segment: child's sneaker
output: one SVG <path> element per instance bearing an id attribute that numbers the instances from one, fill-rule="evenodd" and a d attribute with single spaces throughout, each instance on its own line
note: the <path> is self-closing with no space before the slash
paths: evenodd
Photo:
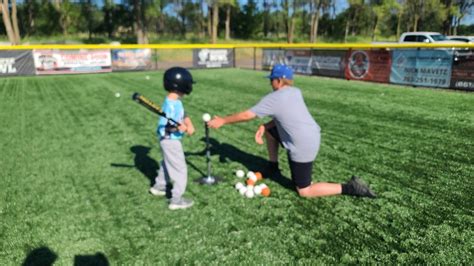
<path id="1" fill-rule="evenodd" d="M 182 197 L 178 199 L 173 198 L 170 200 L 169 207 L 170 210 L 185 209 L 190 207 L 193 206 L 193 201 L 189 199 L 186 199 Z"/>
<path id="2" fill-rule="evenodd" d="M 158 188 L 159 187 L 154 186 L 150 188 L 149 191 L 152 195 L 157 196 L 165 196 L 166 194 L 166 190 Z"/>

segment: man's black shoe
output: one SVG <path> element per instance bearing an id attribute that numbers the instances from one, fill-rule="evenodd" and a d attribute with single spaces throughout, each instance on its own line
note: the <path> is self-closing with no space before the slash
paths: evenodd
<path id="1" fill-rule="evenodd" d="M 351 180 L 346 183 L 345 185 L 349 186 L 351 191 L 350 195 L 363 197 L 376 198 L 376 194 L 364 183 L 362 181 L 359 177 L 355 176 L 352 176 Z"/>

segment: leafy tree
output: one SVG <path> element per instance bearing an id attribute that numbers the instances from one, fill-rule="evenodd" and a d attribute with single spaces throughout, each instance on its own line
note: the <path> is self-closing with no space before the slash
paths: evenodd
<path id="1" fill-rule="evenodd" d="M 392 12 L 397 12 L 399 6 L 396 0 L 371 0 L 371 4 L 373 12 L 374 19 L 372 32 L 371 37 L 372 41 L 375 41 L 377 33 L 378 34 L 380 34 L 379 27 L 380 24 L 383 24 L 387 22 L 390 17 L 390 14 L 392 14 Z"/>
<path id="2" fill-rule="evenodd" d="M 104 17 L 103 28 L 104 28 L 106 33 L 107 33 L 108 38 L 112 38 L 113 36 L 114 27 L 113 22 L 113 17 L 114 1 L 112 0 L 105 0 L 104 3 L 103 9 Z"/>
<path id="3" fill-rule="evenodd" d="M 464 16 L 468 14 L 472 14 L 474 11 L 474 1 L 472 0 L 455 0 L 454 9 L 453 11 L 452 9 L 452 17 L 454 21 L 452 32 L 453 35 L 457 35 L 457 30 L 460 25 L 460 23 Z"/>
<path id="4" fill-rule="evenodd" d="M 347 11 L 346 18 L 346 23 L 344 37 L 344 42 L 347 42 L 347 38 L 351 27 L 352 25 L 352 35 L 354 35 L 355 34 L 356 22 L 362 9 L 364 4 L 364 0 L 349 0 L 349 7 Z"/>
<path id="5" fill-rule="evenodd" d="M 330 7 L 332 0 L 311 0 L 309 5 L 310 7 L 311 20 L 310 41 L 311 43 L 315 43 L 317 40 L 319 24 L 320 16 L 322 9 L 326 9 Z"/>
<path id="6" fill-rule="evenodd" d="M 17 9 L 16 0 L 11 0 L 10 4 L 8 0 L 1 0 L 0 5 L 1 3 L 1 7 L 0 12 L 1 12 L 3 21 L 8 38 L 11 44 L 16 45 L 20 44 L 21 39 L 20 38 L 19 25 L 18 27 Z M 10 9 L 10 5 L 11 7 L 11 12 Z"/>
<path id="7" fill-rule="evenodd" d="M 237 0 L 221 0 L 221 3 L 225 9 L 226 18 L 225 23 L 225 40 L 229 40 L 230 38 L 230 28 L 231 14 L 231 10 L 237 6 Z"/>
<path id="8" fill-rule="evenodd" d="M 146 4 L 144 0 L 133 0 L 133 9 L 134 19 L 133 26 L 136 36 L 138 45 L 139 44 L 147 44 L 149 41 L 148 37 L 148 33 L 146 25 L 145 16 Z"/>
<path id="9" fill-rule="evenodd" d="M 301 8 L 304 4 L 304 1 L 298 0 L 283 0 L 282 6 L 283 8 L 284 16 L 284 22 L 287 34 L 287 42 L 289 43 L 293 43 L 294 38 L 297 14 L 299 13 Z"/>
<path id="10" fill-rule="evenodd" d="M 257 37 L 259 32 L 261 32 L 262 18 L 261 14 L 258 11 L 256 2 L 253 0 L 249 0 L 247 4 L 243 6 L 243 9 L 238 11 L 237 16 L 235 20 L 240 22 L 233 25 L 235 33 L 237 37 L 245 39 L 253 38 Z"/>
<path id="11" fill-rule="evenodd" d="M 208 0 L 208 30 L 210 34 L 211 43 L 214 44 L 217 42 L 218 31 L 219 17 L 219 7 L 220 3 L 219 0 Z"/>
<path id="12" fill-rule="evenodd" d="M 264 37 L 267 37 L 269 33 L 270 17 L 271 8 L 274 4 L 274 1 L 272 0 L 264 0 L 263 3 L 263 33 Z"/>

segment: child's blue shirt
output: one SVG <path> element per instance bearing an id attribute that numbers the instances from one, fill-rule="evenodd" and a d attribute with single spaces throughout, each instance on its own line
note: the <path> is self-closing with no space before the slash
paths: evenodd
<path id="1" fill-rule="evenodd" d="M 185 115 L 184 108 L 182 103 L 179 99 L 175 100 L 171 100 L 166 97 L 162 105 L 162 111 L 166 114 L 167 118 L 170 118 L 180 123 L 182 123 L 184 119 Z M 160 139 L 169 139 L 178 140 L 182 139 L 184 133 L 176 129 L 175 131 L 171 132 L 167 129 L 167 125 L 174 125 L 174 123 L 170 121 L 170 122 L 165 118 L 160 116 L 158 122 L 157 133 L 160 137 Z"/>

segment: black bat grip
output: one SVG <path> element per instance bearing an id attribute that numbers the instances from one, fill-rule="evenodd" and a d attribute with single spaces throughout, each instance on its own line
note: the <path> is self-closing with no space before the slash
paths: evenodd
<path id="1" fill-rule="evenodd" d="M 138 97 L 139 99 L 140 94 L 136 92 L 132 95 L 132 99 L 136 101 L 137 101 Z"/>

